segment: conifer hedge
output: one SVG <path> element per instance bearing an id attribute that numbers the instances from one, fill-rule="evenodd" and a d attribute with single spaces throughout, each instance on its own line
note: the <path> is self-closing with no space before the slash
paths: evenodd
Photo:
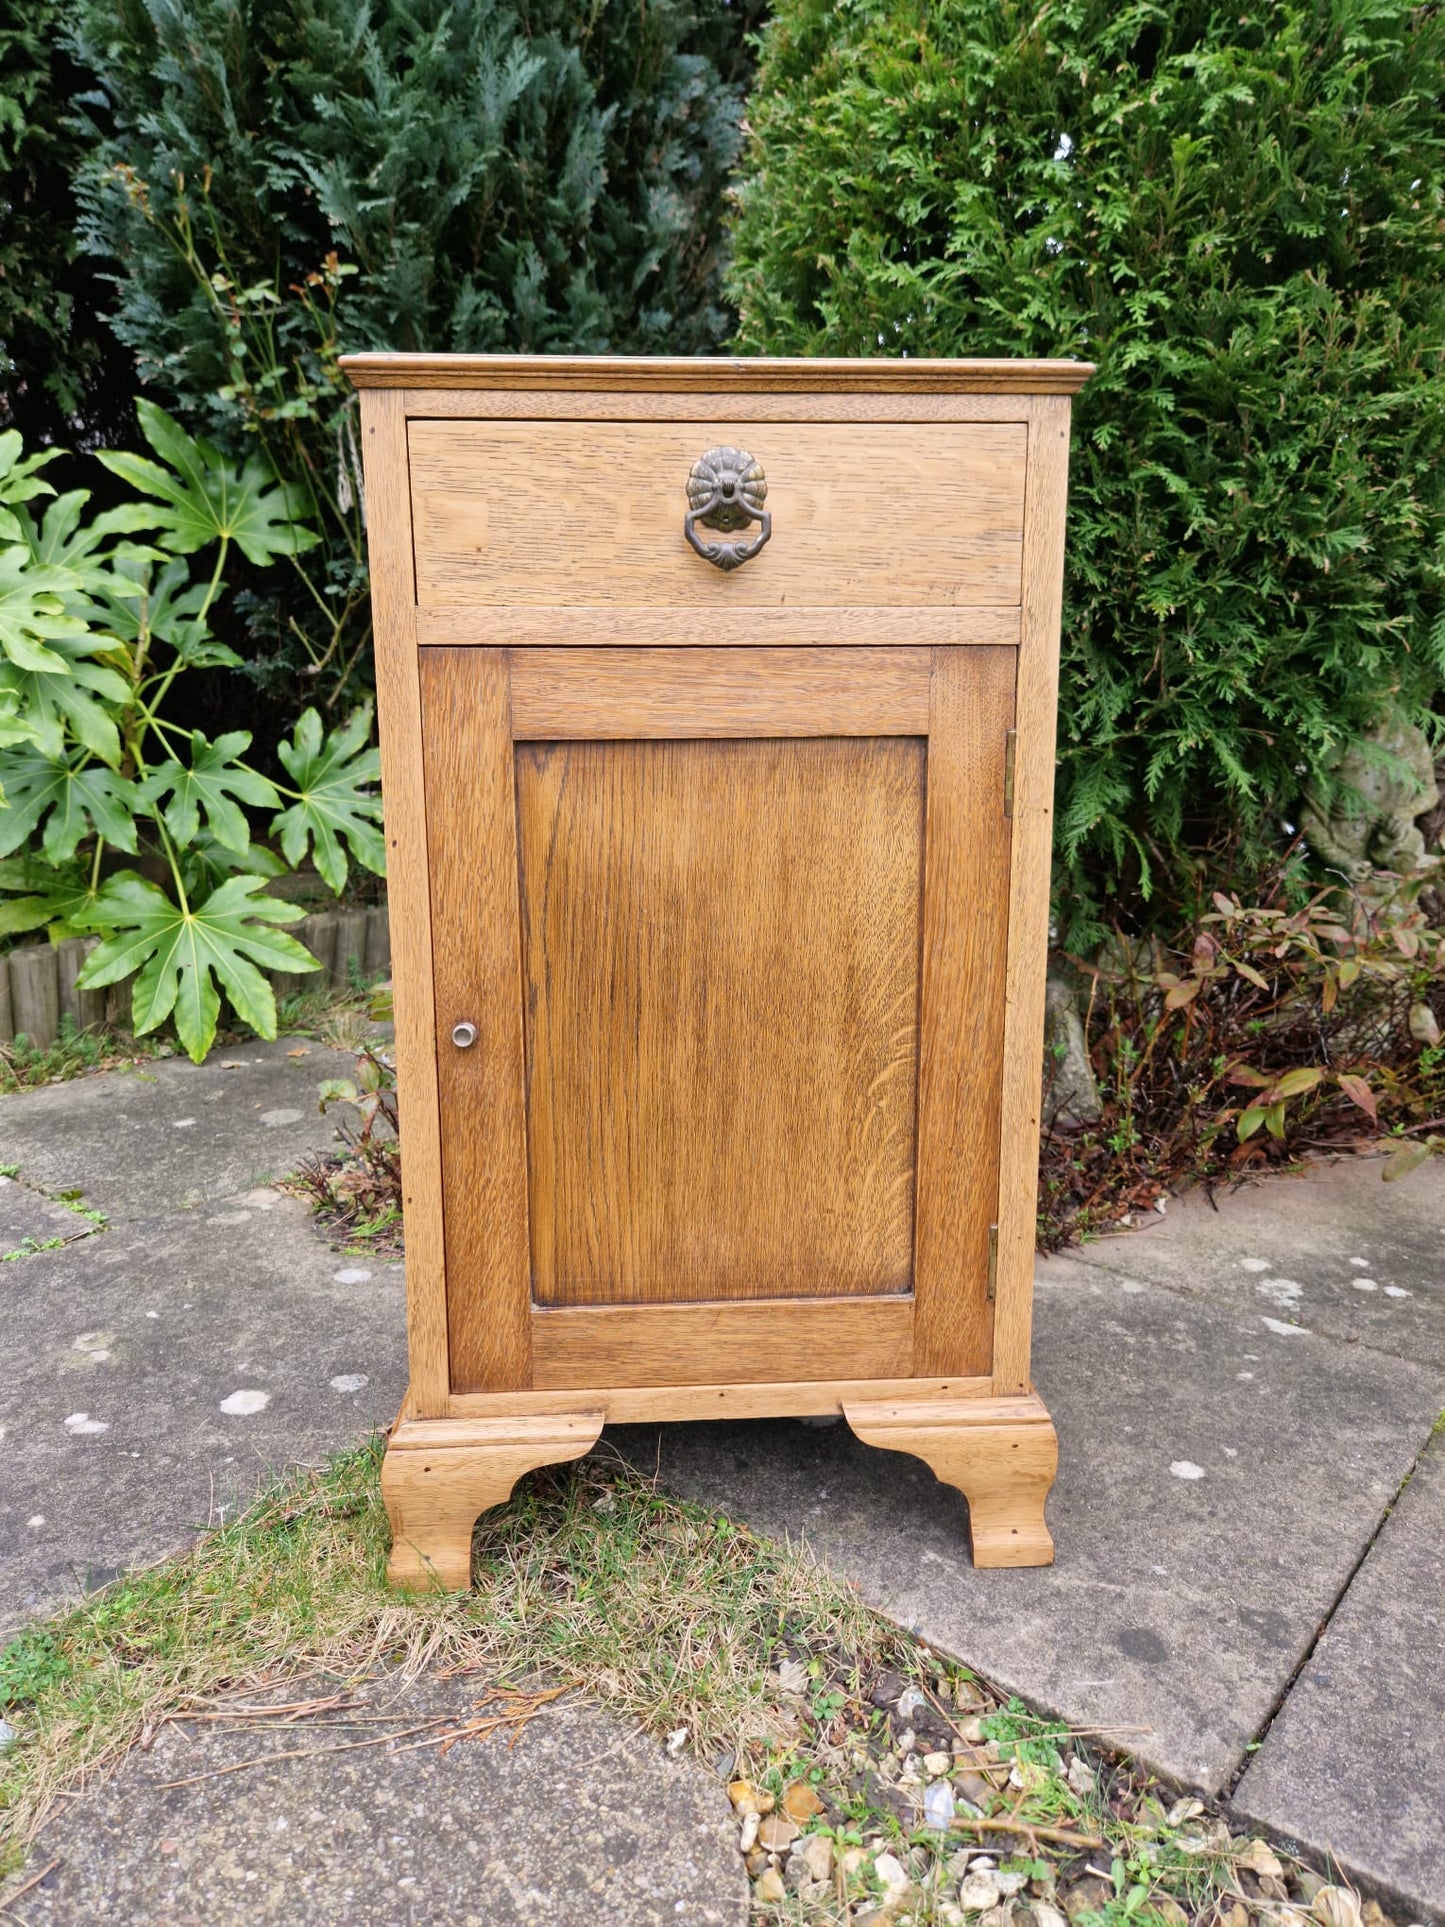
<path id="1" fill-rule="evenodd" d="M 115 281 L 110 321 L 148 390 L 236 460 L 261 447 L 283 479 L 299 484 L 323 543 L 306 564 L 314 596 L 287 597 L 259 582 L 248 596 L 251 668 L 263 657 L 272 687 L 324 661 L 326 679 L 353 660 L 364 675 L 366 584 L 351 395 L 336 356 L 355 349 L 696 353 L 716 347 L 734 323 L 720 290 L 724 185 L 739 148 L 747 38 L 759 0 L 511 0 L 70 0 L 74 56 L 95 77 L 84 105 L 93 142 L 80 177 L 84 241 Z"/>
<path id="2" fill-rule="evenodd" d="M 1436 727 L 1445 643 L 1445 10 L 1396 0 L 1232 1 L 780 0 L 765 34 L 735 215 L 731 284 L 746 352 L 1082 356 L 1100 367 L 1076 405 L 1064 634 L 1058 878 L 1068 937 L 1082 944 L 1122 905 L 1181 906 L 1207 881 L 1246 877 L 1281 848 L 1304 784 L 1325 770 L 1341 742 L 1394 710 Z"/>

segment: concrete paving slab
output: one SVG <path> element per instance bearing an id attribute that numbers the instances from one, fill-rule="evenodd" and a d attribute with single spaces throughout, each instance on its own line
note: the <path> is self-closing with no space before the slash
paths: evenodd
<path id="1" fill-rule="evenodd" d="M 159 1557 L 249 1498 L 267 1475 L 297 1461 L 315 1463 L 394 1417 L 406 1384 L 403 1268 L 337 1254 L 317 1235 L 304 1202 L 264 1189 L 143 1225 L 119 1220 L 99 1236 L 5 1266 L 0 1278 L 6 1340 L 0 1391 L 0 1631 L 13 1629 L 26 1615 L 91 1589 L 130 1565 Z"/>
<path id="2" fill-rule="evenodd" d="M 293 1037 L 215 1051 L 200 1067 L 179 1056 L 0 1098 L 0 1163 L 18 1165 L 21 1178 L 52 1194 L 74 1187 L 112 1219 L 146 1219 L 231 1196 L 293 1170 L 307 1152 L 333 1143 L 336 1119 L 318 1111 L 317 1086 L 322 1080 L 352 1074 L 356 1055 Z"/>
<path id="3" fill-rule="evenodd" d="M 1140 1230 L 1102 1238 L 1074 1254 L 1081 1261 L 1116 1274 L 1143 1279 L 1251 1314 L 1260 1328 L 1269 1317 L 1403 1357 L 1445 1366 L 1445 1160 L 1434 1159 L 1402 1181 L 1385 1184 L 1380 1159 L 1350 1159 L 1310 1167 L 1303 1175 L 1273 1177 L 1217 1194 L 1217 1210 L 1202 1190 L 1191 1189 Z"/>
<path id="4" fill-rule="evenodd" d="M 38 1247 L 53 1244 L 55 1240 L 70 1242 L 90 1235 L 99 1228 L 96 1223 L 61 1200 L 53 1199 L 41 1190 L 0 1173 L 0 1262 L 17 1261 Z"/>
<path id="5" fill-rule="evenodd" d="M 1445 1501 L 1445 1438 L 1436 1436 L 1234 1793 L 1238 1814 L 1339 1860 L 1403 1919 L 1445 1921 Z"/>
<path id="6" fill-rule="evenodd" d="M 187 1923 L 312 1923 L 316 1927 L 432 1927 L 513 1927 L 545 1921 L 560 1927 L 740 1926 L 748 1915 L 748 1888 L 724 1786 L 698 1764 L 668 1760 L 659 1745 L 587 1702 L 573 1697 L 539 1711 L 510 1751 L 504 1737 L 403 1751 L 376 1744 L 332 1754 L 321 1749 L 375 1738 L 378 1728 L 295 1724 L 237 1733 L 213 1726 L 165 1726 L 149 1754 L 132 1753 L 109 1783 L 74 1804 L 42 1839 L 16 1885 L 58 1858 L 59 1867 L 5 1912 L 16 1923 L 99 1920 Z M 409 1727 L 441 1713 L 451 1720 L 468 1718 L 485 1685 L 473 1677 L 423 1680 L 402 1693 L 388 1681 L 371 1682 L 356 1695 L 363 1715 L 398 1714 Z M 305 1748 L 307 1755 L 207 1779 L 241 1761 Z M 287 1685 L 285 1699 L 335 1691 L 335 1681 Z"/>
<path id="7" fill-rule="evenodd" d="M 1256 1317 L 1059 1258 L 1039 1267 L 1035 1377 L 1061 1433 L 1061 1474 L 1048 1511 L 1058 1553 L 1053 1569 L 974 1572 L 967 1556 L 966 1503 L 917 1460 L 860 1446 L 841 1424 L 825 1430 L 784 1422 L 629 1428 L 606 1434 L 649 1471 L 659 1462 L 667 1485 L 779 1535 L 803 1536 L 872 1603 L 1011 1690 L 1079 1725 L 1117 1727 L 1121 1744 L 1174 1779 L 1215 1793 L 1227 1784 L 1339 1593 L 1431 1427 L 1445 1392 L 1445 1372 L 1303 1334 L 1281 1337 Z"/>

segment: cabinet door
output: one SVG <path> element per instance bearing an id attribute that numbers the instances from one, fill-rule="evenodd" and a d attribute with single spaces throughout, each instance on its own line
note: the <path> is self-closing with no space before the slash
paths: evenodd
<path id="1" fill-rule="evenodd" d="M 1009 849 L 1004 788 L 1017 652 L 982 644 L 941 648 L 423 648 L 421 670 L 440 1088 L 450 1357 L 456 1392 L 983 1374 L 990 1368 L 989 1253 L 996 1208 Z"/>

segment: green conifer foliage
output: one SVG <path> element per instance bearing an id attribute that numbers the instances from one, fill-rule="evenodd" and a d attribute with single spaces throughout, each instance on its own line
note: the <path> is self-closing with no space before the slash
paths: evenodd
<path id="1" fill-rule="evenodd" d="M 324 546 L 308 563 L 311 604 L 251 603 L 253 627 L 280 673 L 325 662 L 322 690 L 364 643 L 364 548 L 351 397 L 336 355 L 356 349 L 706 353 L 733 325 L 718 287 L 725 178 L 736 157 L 753 0 L 586 0 L 74 0 L 75 52 L 100 83 L 89 110 L 98 143 L 80 183 L 86 244 L 115 265 L 114 330 L 134 352 L 141 379 L 188 424 L 237 457 L 257 438 L 280 476 L 301 483 Z"/>
<path id="2" fill-rule="evenodd" d="M 1068 934 L 1082 943 L 1120 900 L 1154 889 L 1156 909 L 1197 893 L 1203 862 L 1241 877 L 1280 848 L 1303 786 L 1347 738 L 1394 708 L 1435 728 L 1445 645 L 1445 12 L 1396 0 L 1116 3 L 1111 0 L 782 0 L 764 34 L 733 236 L 740 348 L 779 353 L 1080 356 L 1100 366 L 1076 405 L 1064 630 L 1058 871 Z"/>

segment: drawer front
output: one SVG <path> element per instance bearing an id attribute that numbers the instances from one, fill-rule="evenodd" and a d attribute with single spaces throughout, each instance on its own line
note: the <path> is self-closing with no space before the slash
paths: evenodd
<path id="1" fill-rule="evenodd" d="M 724 618 L 730 610 L 1017 608 L 1020 601 L 1027 426 L 1022 422 L 768 422 L 738 419 L 700 422 L 412 419 L 407 429 L 417 602 L 424 611 L 452 608 L 700 610 Z M 763 467 L 772 533 L 758 553 L 730 572 L 715 566 L 690 548 L 684 532 L 689 472 L 706 450 L 726 446 L 745 448 Z M 671 638 L 719 645 L 750 640 L 742 629 Z M 727 539 L 749 539 L 756 524 Z"/>

